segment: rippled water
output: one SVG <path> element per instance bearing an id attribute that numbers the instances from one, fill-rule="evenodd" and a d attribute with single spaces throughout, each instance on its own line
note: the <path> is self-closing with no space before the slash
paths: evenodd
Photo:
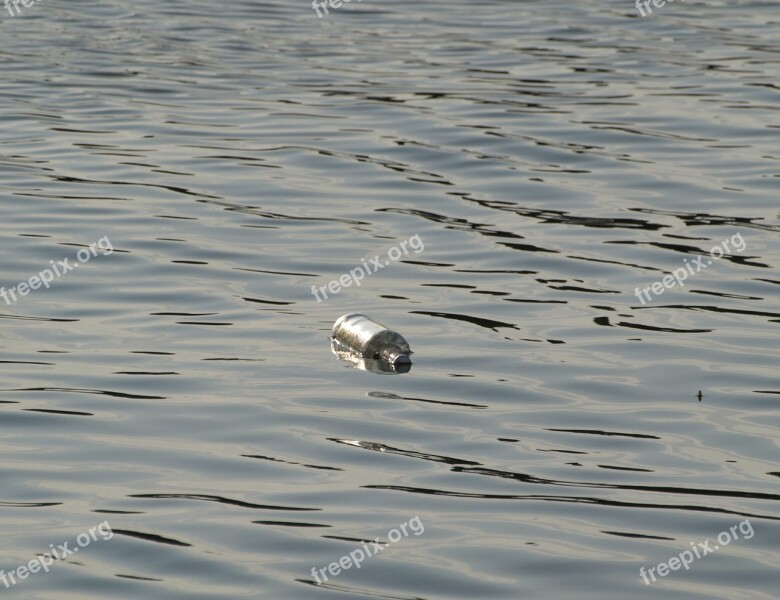
<path id="1" fill-rule="evenodd" d="M 0 300 L 1 567 L 6 573 L 107 520 L 113 534 L 0 592 L 18 598 L 287 598 L 498 599 L 585 598 L 776 599 L 779 574 L 778 349 L 780 8 L 776 2 L 671 2 L 643 19 L 630 0 L 466 3 L 362 0 L 318 18 L 309 2 L 45 1 L 12 17 L 0 6 L 0 233 L 5 291 L 67 258 L 79 266 L 11 303 Z M 364 312 L 404 334 L 413 347 L 414 367 L 405 375 L 378 375 L 335 359 L 328 340 L 331 324 L 345 312 Z M 313 573 L 416 517 L 423 526 L 364 562 L 318 583 Z M 646 585 L 639 573 L 736 527 L 731 543 Z M 725 256 L 649 301 L 635 295 L 723 243 L 731 242 Z M 375 256 L 388 265 L 335 294 L 326 286 Z M 104 238 L 114 251 L 89 253 L 88 245 Z M 416 235 L 425 249 L 398 253 Z M 318 303 L 311 288 L 324 286 L 329 297 Z"/>

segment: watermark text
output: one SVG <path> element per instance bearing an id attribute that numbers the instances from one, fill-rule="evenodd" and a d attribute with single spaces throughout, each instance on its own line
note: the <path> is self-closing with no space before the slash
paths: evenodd
<path id="1" fill-rule="evenodd" d="M 26 282 L 22 282 L 7 290 L 0 286 L 0 295 L 8 305 L 18 301 L 17 293 L 21 296 L 27 296 L 31 290 L 39 289 L 43 285 L 47 290 L 55 277 L 60 278 L 70 271 L 75 270 L 81 263 L 85 263 L 100 253 L 107 256 L 113 253 L 113 246 L 108 237 L 104 237 L 77 252 L 76 258 L 79 262 L 70 263 L 70 258 L 58 261 L 50 261 L 50 268 L 46 268 L 36 275 L 31 277 Z"/>
<path id="2" fill-rule="evenodd" d="M 649 292 L 651 291 L 656 295 L 660 295 L 664 292 L 666 288 L 670 289 L 676 285 L 684 288 L 684 281 L 688 278 L 689 274 L 693 275 L 705 269 L 715 261 L 723 257 L 724 251 L 729 252 L 729 239 L 725 239 L 720 245 L 713 247 L 710 251 L 711 259 L 706 260 L 700 255 L 698 256 L 689 263 L 687 258 L 683 260 L 685 265 L 664 276 L 661 281 L 657 281 L 650 286 L 644 288 L 640 291 L 639 287 L 635 287 L 635 295 L 644 306 L 645 301 L 641 294 L 644 293 L 648 301 L 653 300 Z M 741 252 L 746 249 L 746 243 L 739 232 L 730 238 L 730 242 L 734 247 L 734 251 Z M 694 270 L 693 265 L 697 268 Z"/>
<path id="3" fill-rule="evenodd" d="M 360 569 L 362 562 L 371 557 L 388 548 L 389 544 L 379 542 L 378 536 L 374 541 L 370 542 L 370 546 L 365 543 L 359 548 L 354 550 L 347 555 L 342 556 L 340 560 L 320 569 L 313 567 L 311 571 L 312 576 L 316 579 L 317 585 L 322 583 L 320 576 L 327 582 L 328 578 L 325 572 L 327 570 L 331 576 L 336 577 L 341 571 L 350 569 L 353 565 Z M 424 527 L 419 516 L 416 516 L 407 522 L 400 525 L 398 529 L 393 529 L 388 532 L 387 537 L 390 542 L 394 543 L 402 539 L 402 532 L 404 537 L 408 537 L 407 525 L 415 535 L 418 536 L 424 533 Z"/>
<path id="4" fill-rule="evenodd" d="M 382 262 L 379 254 L 369 260 L 369 264 L 362 258 L 362 265 L 353 269 L 347 274 L 341 275 L 338 280 L 331 280 L 327 286 L 311 286 L 311 292 L 320 304 L 320 292 L 327 300 L 329 291 L 334 295 L 339 293 L 342 287 L 350 287 L 353 282 L 359 287 L 366 275 L 370 275 L 389 265 L 391 261 L 396 261 L 409 253 L 408 244 L 416 255 L 425 250 L 425 246 L 419 235 L 416 234 L 410 238 L 401 242 L 398 247 L 392 247 L 387 253 L 388 260 Z"/>
<path id="5" fill-rule="evenodd" d="M 738 539 L 737 528 L 742 534 L 745 539 L 750 539 L 755 535 L 750 521 L 746 519 L 728 530 L 720 533 L 717 537 L 718 544 L 710 545 L 710 539 L 698 543 L 690 542 L 691 550 L 685 550 L 667 561 L 650 568 L 645 572 L 645 567 L 639 567 L 640 574 L 646 585 L 650 585 L 648 578 L 649 573 L 652 582 L 656 582 L 655 571 L 663 578 L 671 571 L 679 570 L 681 566 L 686 570 L 690 570 L 690 565 L 694 560 L 694 554 L 696 559 L 700 559 L 714 552 Z"/>
<path id="6" fill-rule="evenodd" d="M 54 544 L 50 544 L 50 551 L 45 553 L 14 569 L 7 573 L 0 569 L 0 581 L 8 588 L 27 578 L 31 574 L 35 574 L 42 570 L 47 573 L 55 561 L 61 560 L 79 551 L 79 549 L 88 546 L 92 541 L 97 541 L 99 533 L 103 540 L 110 540 L 114 534 L 107 520 L 95 527 L 91 527 L 88 533 L 80 533 L 75 540 L 78 546 L 68 547 L 70 542 L 66 542 L 55 547 Z"/>

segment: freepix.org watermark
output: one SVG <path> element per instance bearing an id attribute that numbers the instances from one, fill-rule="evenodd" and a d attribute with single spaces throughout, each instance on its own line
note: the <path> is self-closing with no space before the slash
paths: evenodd
<path id="1" fill-rule="evenodd" d="M 21 13 L 21 9 L 19 7 L 19 3 L 26 8 L 31 8 L 36 0 L 5 0 L 4 4 L 9 13 L 12 17 L 17 15 Z M 12 7 L 17 12 L 13 12 Z"/>
<path id="2" fill-rule="evenodd" d="M 339 293 L 342 287 L 346 288 L 351 286 L 353 282 L 359 287 L 366 275 L 370 275 L 389 265 L 391 260 L 396 261 L 408 254 L 407 243 L 417 255 L 425 249 L 424 244 L 419 235 L 420 234 L 416 234 L 407 240 L 401 242 L 398 247 L 393 247 L 386 253 L 389 260 L 385 260 L 382 264 L 379 254 L 369 260 L 370 264 L 367 264 L 365 260 L 361 259 L 363 265 L 351 270 L 348 274 L 341 275 L 338 280 L 333 280 L 329 282 L 327 286 L 311 286 L 311 292 L 315 297 L 319 303 L 323 302 L 318 293 L 322 293 L 324 299 L 328 299 L 327 289 L 334 295 Z"/>
<path id="3" fill-rule="evenodd" d="M 43 285 L 47 290 L 55 277 L 60 278 L 70 271 L 78 268 L 79 263 L 85 263 L 97 255 L 99 249 L 101 254 L 107 256 L 114 252 L 113 246 L 108 237 L 104 237 L 77 252 L 76 258 L 78 263 L 69 264 L 70 258 L 58 261 L 50 261 L 50 266 L 28 280 L 6 290 L 4 287 L 0 287 L 0 295 L 8 305 L 18 300 L 17 293 L 21 296 L 27 296 L 31 290 L 37 290 Z"/>
<path id="4" fill-rule="evenodd" d="M 683 260 L 685 265 L 664 276 L 661 281 L 657 281 L 650 286 L 642 289 L 640 293 L 640 287 L 635 287 L 635 295 L 644 306 L 645 302 L 641 294 L 644 293 L 650 302 L 652 298 L 649 293 L 651 291 L 656 295 L 660 295 L 664 292 L 666 287 L 670 289 L 677 284 L 681 287 L 684 287 L 684 281 L 688 278 L 689 274 L 693 275 L 705 269 L 712 264 L 714 260 L 718 260 L 723 257 L 724 252 L 730 252 L 729 247 L 729 240 L 733 245 L 736 252 L 743 252 L 746 248 L 746 243 L 742 237 L 741 233 L 737 233 L 729 239 L 724 240 L 720 245 L 713 247 L 710 251 L 710 258 L 705 263 L 704 258 L 700 255 L 690 263 L 687 258 Z M 696 269 L 692 268 L 695 263 Z"/>
<path id="5" fill-rule="evenodd" d="M 652 14 L 652 9 L 650 8 L 651 0 L 636 0 L 636 7 L 639 11 L 642 17 L 646 16 L 642 6 L 644 4 L 644 8 L 648 10 L 648 14 Z M 652 4 L 658 8 L 662 8 L 668 2 L 672 2 L 675 0 L 652 0 Z"/>
<path id="6" fill-rule="evenodd" d="M 99 533 L 103 540 L 110 540 L 114 534 L 107 520 L 95 527 L 91 527 L 88 533 L 82 533 L 77 536 L 76 541 L 78 547 L 69 548 L 69 541 L 59 545 L 55 548 L 54 544 L 50 544 L 50 551 L 43 554 L 25 564 L 14 569 L 7 573 L 0 569 L 0 581 L 8 588 L 18 583 L 17 577 L 19 581 L 24 580 L 31 574 L 35 574 L 42 570 L 47 573 L 55 561 L 61 560 L 79 551 L 79 549 L 88 546 L 92 541 L 97 541 Z"/>
<path id="7" fill-rule="evenodd" d="M 671 558 L 667 561 L 650 568 L 645 572 L 645 567 L 640 567 L 640 574 L 646 585 L 650 585 L 647 574 L 652 578 L 652 582 L 657 581 L 653 571 L 657 571 L 659 576 L 664 577 L 671 571 L 676 571 L 682 566 L 688 571 L 694 558 L 699 559 L 718 550 L 739 538 L 735 530 L 739 529 L 745 539 L 751 539 L 754 535 L 754 531 L 750 522 L 747 518 L 736 526 L 731 526 L 728 531 L 721 532 L 717 537 L 719 543 L 710 548 L 710 539 L 698 543 L 690 542 L 692 550 L 686 550 Z"/>
<path id="8" fill-rule="evenodd" d="M 324 9 L 325 14 L 329 14 L 327 5 L 330 4 L 330 7 L 336 9 L 341 7 L 342 3 L 348 3 L 352 0 L 313 0 L 312 5 L 313 9 L 317 12 L 317 14 L 321 19 L 323 16 L 320 11 L 320 7 Z M 357 0 L 355 1 L 359 2 L 362 0 Z"/>
<path id="9" fill-rule="evenodd" d="M 354 550 L 347 555 L 342 556 L 338 562 L 331 563 L 325 568 L 318 569 L 314 566 L 311 570 L 311 574 L 316 580 L 317 584 L 321 584 L 320 574 L 326 583 L 329 579 L 325 573 L 326 569 L 335 578 L 341 571 L 350 569 L 353 565 L 360 569 L 362 562 L 387 548 L 389 544 L 380 543 L 378 536 L 374 541 L 370 542 L 371 546 L 364 543 L 362 547 Z M 402 532 L 404 537 L 408 537 L 409 533 L 407 529 L 407 525 L 415 535 L 418 536 L 424 533 L 424 527 L 419 516 L 416 516 L 407 522 L 400 525 L 398 529 L 393 529 L 388 532 L 387 537 L 390 542 L 394 543 L 402 539 Z"/>

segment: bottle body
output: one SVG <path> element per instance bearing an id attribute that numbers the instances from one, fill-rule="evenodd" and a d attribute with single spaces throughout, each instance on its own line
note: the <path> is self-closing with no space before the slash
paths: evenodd
<path id="1" fill-rule="evenodd" d="M 333 339 L 368 358 L 384 360 L 396 367 L 412 363 L 407 355 L 411 353 L 410 346 L 401 335 L 374 321 L 365 315 L 356 313 L 344 315 L 337 320 L 333 328 Z"/>

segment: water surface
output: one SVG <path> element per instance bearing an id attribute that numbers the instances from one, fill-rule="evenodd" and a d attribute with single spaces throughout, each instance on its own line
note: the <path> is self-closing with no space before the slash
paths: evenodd
<path id="1" fill-rule="evenodd" d="M 24 599 L 387 598 L 409 600 L 578 598 L 776 599 L 779 582 L 778 309 L 780 10 L 775 2 L 674 2 L 642 18 L 630 1 L 353 2 L 319 19 L 308 2 L 168 0 L 37 2 L 18 16 L 0 18 L 0 235 L 3 287 L 11 288 L 106 236 L 113 248 L 9 305 L 0 299 L 1 568 L 8 572 L 107 520 L 115 534 L 0 592 Z M 412 372 L 396 376 L 356 370 L 330 353 L 329 327 L 346 312 L 365 312 L 403 333 L 414 349 Z M 639 573 L 748 520 L 753 532 L 647 586 Z M 319 585 L 311 574 L 417 516 L 425 528 Z M 415 236 L 425 245 L 320 303 L 311 292 Z M 643 304 L 634 294 L 725 241 L 733 241 L 723 258 Z"/>

